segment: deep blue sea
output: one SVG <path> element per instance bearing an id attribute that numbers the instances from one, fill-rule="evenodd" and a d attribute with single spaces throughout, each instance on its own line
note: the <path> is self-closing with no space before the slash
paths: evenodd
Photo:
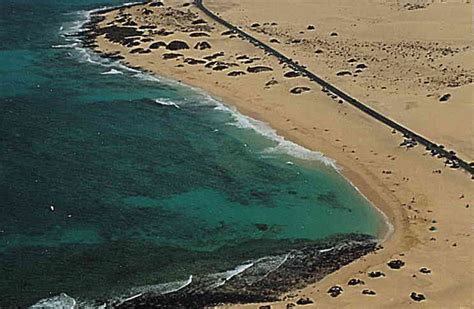
<path id="1" fill-rule="evenodd" d="M 83 49 L 67 34 L 75 31 L 86 18 L 88 10 L 111 5 L 120 5 L 122 1 L 100 0 L 0 0 L 0 307 L 29 305 L 62 292 L 81 300 L 129 295 L 138 288 L 168 282 L 186 282 L 191 276 L 227 271 L 261 257 L 281 254 L 298 243 L 311 242 L 340 233 L 363 233 L 376 236 L 383 226 L 383 219 L 358 192 L 332 167 L 333 162 L 284 140 L 264 124 L 241 115 L 200 91 L 111 63 Z"/>

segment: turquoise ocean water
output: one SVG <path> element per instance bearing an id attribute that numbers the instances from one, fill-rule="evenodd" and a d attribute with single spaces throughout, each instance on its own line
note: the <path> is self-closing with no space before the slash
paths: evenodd
<path id="1" fill-rule="evenodd" d="M 340 233 L 362 233 L 376 236 L 384 224 L 382 218 L 356 190 L 331 167 L 333 163 L 317 154 L 285 141 L 263 124 L 234 112 L 202 92 L 111 63 L 80 48 L 75 40 L 68 37 L 85 19 L 89 10 L 107 5 L 120 5 L 122 1 L 100 0 L 1 0 L 0 8 L 0 307 L 30 305 L 41 299 L 65 292 L 79 300 L 128 294 L 131 289 L 165 282 L 186 281 L 190 276 L 231 270 L 253 259 L 283 253 L 298 244 L 308 243 Z"/>

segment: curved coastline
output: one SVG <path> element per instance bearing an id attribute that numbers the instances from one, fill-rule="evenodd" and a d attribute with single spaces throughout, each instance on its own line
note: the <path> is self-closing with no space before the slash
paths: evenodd
<path id="1" fill-rule="evenodd" d="M 387 248 L 390 248 L 393 242 L 397 243 L 402 234 L 402 229 L 398 228 L 400 221 L 392 206 L 390 206 L 382 196 L 381 192 L 373 189 L 364 181 L 359 170 L 355 170 L 351 165 L 356 162 L 347 161 L 332 154 L 327 152 L 321 152 L 313 147 L 306 145 L 295 136 L 286 131 L 280 130 L 272 125 L 273 122 L 252 111 L 247 110 L 236 102 L 235 98 L 224 96 L 220 93 L 216 93 L 211 89 L 207 89 L 198 83 L 194 83 L 189 80 L 182 80 L 170 75 L 160 72 L 153 72 L 143 67 L 137 66 L 133 66 L 123 61 L 108 57 L 106 53 L 101 52 L 100 47 L 95 49 L 91 47 L 85 46 L 88 52 L 92 52 L 97 54 L 112 61 L 110 67 L 117 65 L 121 68 L 134 72 L 148 76 L 153 79 L 173 85 L 185 86 L 205 96 L 208 96 L 218 104 L 225 108 L 225 112 L 237 114 L 237 117 L 245 117 L 254 121 L 260 122 L 275 132 L 274 134 L 283 140 L 302 148 L 314 154 L 317 160 L 324 164 L 332 168 L 361 195 L 384 220 L 384 224 L 381 228 L 377 244 L 384 247 L 387 254 Z M 87 26 L 94 22 L 90 19 L 94 15 L 107 13 L 122 8 L 127 8 L 146 3 L 147 2 L 134 2 L 114 7 L 110 7 L 95 9 L 88 11 L 87 17 L 77 30 L 81 37 L 83 33 L 88 31 Z M 334 270 L 318 280 L 318 282 L 323 282 L 328 278 L 347 268 L 356 264 L 362 259 L 373 257 L 368 250 L 365 254 L 339 269 Z M 120 300 L 117 306 L 122 306 L 126 302 L 134 300 L 141 297 L 143 293 L 138 293 L 128 298 Z M 256 301 L 265 301 L 265 298 L 250 298 L 246 300 L 241 299 L 236 302 L 252 303 Z M 271 138 L 254 127 L 249 128 L 261 135 Z M 393 254 L 398 248 L 394 249 L 389 255 Z M 288 292 L 282 291 L 282 296 Z M 180 289 L 171 292 L 182 291 Z M 322 249 L 321 252 L 327 251 Z"/>

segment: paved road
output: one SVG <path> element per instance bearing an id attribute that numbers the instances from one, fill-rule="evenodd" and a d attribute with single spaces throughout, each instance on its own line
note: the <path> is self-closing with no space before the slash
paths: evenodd
<path id="1" fill-rule="evenodd" d="M 421 144 L 434 155 L 445 158 L 450 161 L 450 166 L 458 167 L 463 169 L 474 176 L 474 167 L 467 162 L 456 156 L 456 152 L 447 150 L 441 145 L 439 145 L 416 133 L 376 111 L 352 97 L 328 82 L 319 77 L 294 61 L 268 45 L 262 42 L 218 16 L 204 6 L 203 0 L 194 0 L 194 4 L 204 13 L 212 19 L 238 34 L 242 38 L 248 41 L 257 47 L 264 50 L 267 53 L 277 57 L 280 61 L 285 63 L 295 71 L 315 82 L 332 93 L 338 96 L 361 111 L 391 128 L 403 134 L 408 141 L 408 145 L 414 145 L 414 142 Z"/>

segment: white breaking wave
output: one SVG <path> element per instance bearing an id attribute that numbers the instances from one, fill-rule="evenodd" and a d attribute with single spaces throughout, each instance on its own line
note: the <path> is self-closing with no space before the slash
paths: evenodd
<path id="1" fill-rule="evenodd" d="M 209 287 L 212 288 L 217 288 L 223 285 L 228 281 L 239 274 L 243 272 L 254 265 L 253 261 L 252 263 L 245 264 L 237 266 L 235 269 L 231 270 L 221 273 L 217 273 L 210 276 L 214 279 L 215 277 L 216 282 Z"/>
<path id="2" fill-rule="evenodd" d="M 168 99 L 155 99 L 155 102 L 158 104 L 165 106 L 171 106 L 176 108 L 179 109 L 181 108 L 178 104 Z"/>
<path id="3" fill-rule="evenodd" d="M 337 169 L 335 160 L 329 158 L 320 152 L 312 151 L 304 147 L 292 142 L 277 134 L 277 132 L 267 124 L 263 122 L 244 115 L 240 113 L 234 108 L 228 107 L 216 100 L 209 97 L 208 99 L 214 101 L 216 105 L 215 109 L 229 113 L 235 121 L 231 124 L 241 128 L 251 129 L 263 136 L 277 143 L 276 146 L 265 149 L 263 153 L 284 153 L 299 159 L 308 160 L 317 160 L 322 162 L 326 165 Z"/>
<path id="4" fill-rule="evenodd" d="M 29 307 L 29 308 L 38 309 L 55 309 L 59 308 L 64 309 L 71 309 L 75 308 L 77 303 L 75 299 L 69 296 L 65 293 L 62 293 L 58 295 L 50 298 L 46 298 L 39 301 L 35 304 Z"/>
<path id="5" fill-rule="evenodd" d="M 112 69 L 109 71 L 101 73 L 103 75 L 113 75 L 118 74 L 122 74 L 124 73 L 120 71 L 115 69 Z"/>
<path id="6" fill-rule="evenodd" d="M 70 44 L 56 45 L 54 45 L 50 46 L 55 49 L 68 48 L 73 48 L 78 46 L 78 43 L 74 43 Z"/>

